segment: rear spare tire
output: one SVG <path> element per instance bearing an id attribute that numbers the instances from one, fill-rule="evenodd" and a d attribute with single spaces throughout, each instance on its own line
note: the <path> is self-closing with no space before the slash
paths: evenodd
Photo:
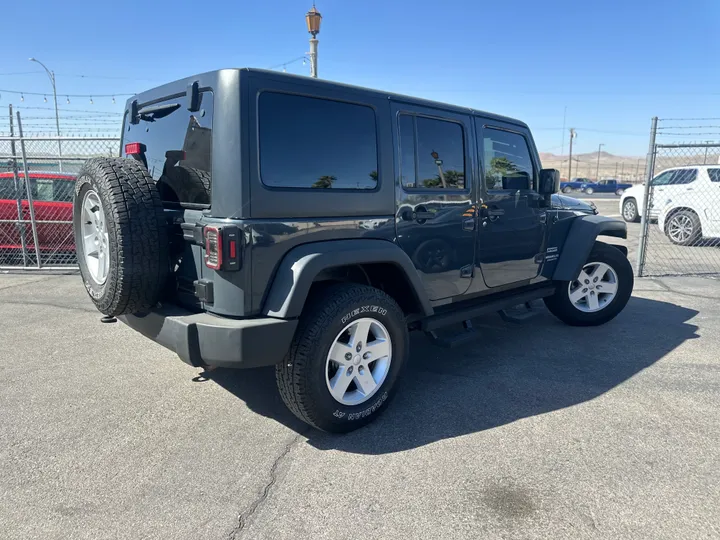
<path id="1" fill-rule="evenodd" d="M 110 316 L 146 312 L 157 303 L 169 275 L 168 241 L 161 200 L 154 181 L 148 172 L 137 160 L 119 158 L 94 158 L 85 162 L 78 174 L 73 205 L 73 225 L 76 249 L 80 271 L 86 290 L 99 311 Z"/>

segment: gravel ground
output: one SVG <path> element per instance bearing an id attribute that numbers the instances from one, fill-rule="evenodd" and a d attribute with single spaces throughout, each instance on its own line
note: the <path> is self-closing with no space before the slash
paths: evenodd
<path id="1" fill-rule="evenodd" d="M 275 391 L 272 369 L 213 372 L 211 380 L 197 380 L 198 371 L 180 362 L 175 355 L 119 324 L 101 324 L 77 276 L 0 275 L 0 411 L 0 494 L 0 535 L 3 539 L 148 538 L 166 539 L 416 538 L 650 538 L 720 538 L 720 371 L 717 352 L 720 348 L 720 281 L 697 278 L 639 280 L 628 308 L 607 326 L 586 329 L 565 327 L 544 311 L 523 325 L 512 325 L 493 315 L 478 322 L 483 337 L 474 344 L 452 350 L 438 349 L 422 335 L 413 335 L 410 365 L 394 403 L 374 425 L 345 436 L 330 436 L 306 428 L 287 413 Z"/>

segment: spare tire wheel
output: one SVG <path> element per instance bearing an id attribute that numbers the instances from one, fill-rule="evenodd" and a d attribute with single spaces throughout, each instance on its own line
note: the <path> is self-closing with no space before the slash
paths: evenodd
<path id="1" fill-rule="evenodd" d="M 158 303 L 169 274 L 168 242 L 162 204 L 155 182 L 141 163 L 132 159 L 116 158 L 94 158 L 85 162 L 78 174 L 73 205 L 73 225 L 78 262 L 85 287 L 98 310 L 108 316 L 146 312 Z"/>
<path id="2" fill-rule="evenodd" d="M 157 183 L 162 201 L 202 204 L 210 204 L 211 176 L 209 172 L 194 168 L 180 166 L 168 167 Z"/>

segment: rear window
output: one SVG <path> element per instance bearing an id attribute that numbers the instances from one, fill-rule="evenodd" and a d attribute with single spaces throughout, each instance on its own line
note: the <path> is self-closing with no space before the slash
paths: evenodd
<path id="1" fill-rule="evenodd" d="M 145 144 L 144 160 L 150 174 L 156 180 L 163 202 L 209 206 L 210 202 L 212 147 L 213 93 L 207 91 L 200 94 L 200 110 L 192 112 L 188 110 L 185 96 L 174 98 L 139 109 L 139 123 L 133 124 L 127 118 L 123 139 L 123 145 L 134 142 Z M 143 115 L 143 110 L 149 111 Z"/>
<path id="2" fill-rule="evenodd" d="M 374 109 L 367 106 L 316 98 L 270 92 L 260 94 L 258 111 L 260 168 L 262 182 L 269 187 L 321 189 L 344 189 L 363 190 L 374 189 L 378 184 L 377 159 L 377 141 Z"/>

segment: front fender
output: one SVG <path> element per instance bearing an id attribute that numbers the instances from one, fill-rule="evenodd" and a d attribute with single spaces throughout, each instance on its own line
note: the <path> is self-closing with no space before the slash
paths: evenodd
<path id="1" fill-rule="evenodd" d="M 627 229 L 625 223 L 615 219 L 597 215 L 579 216 L 571 220 L 562 220 L 554 224 L 550 232 L 549 246 L 542 272 L 542 276 L 559 281 L 570 281 L 576 279 L 582 267 L 586 262 L 598 236 L 610 236 L 620 238 L 627 238 Z"/>
<path id="2" fill-rule="evenodd" d="M 424 315 L 428 316 L 434 313 L 416 269 L 407 254 L 395 244 L 389 241 L 376 239 L 354 239 L 317 242 L 300 245 L 289 251 L 284 257 L 274 278 L 262 311 L 264 315 L 281 318 L 294 318 L 300 316 L 314 280 L 322 271 L 343 266 L 376 263 L 388 263 L 396 265 L 402 270 L 414 293 Z"/>

